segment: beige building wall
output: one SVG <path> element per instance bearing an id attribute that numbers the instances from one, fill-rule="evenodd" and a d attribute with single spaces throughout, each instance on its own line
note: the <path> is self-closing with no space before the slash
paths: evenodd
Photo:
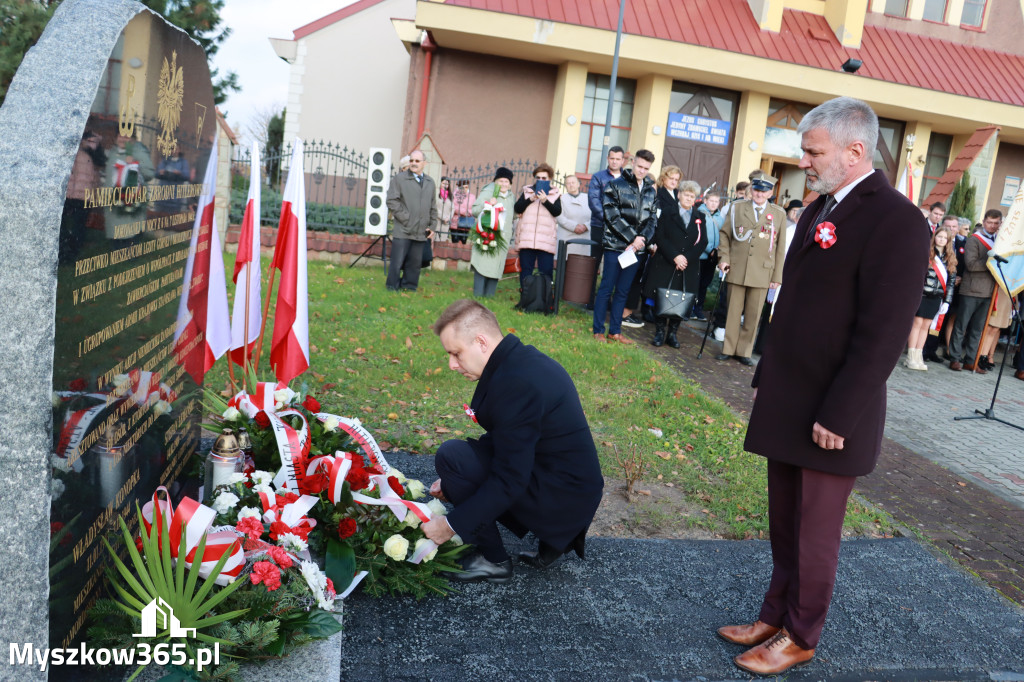
<path id="1" fill-rule="evenodd" d="M 414 17 L 416 0 L 384 0 L 379 3 L 294 41 L 293 50 L 286 50 L 274 43 L 279 55 L 288 57 L 291 64 L 285 128 L 285 143 L 298 136 L 307 141 L 328 140 L 366 154 L 371 146 L 392 148 L 394 160 L 400 158 L 410 54 L 396 37 L 392 17 Z"/>

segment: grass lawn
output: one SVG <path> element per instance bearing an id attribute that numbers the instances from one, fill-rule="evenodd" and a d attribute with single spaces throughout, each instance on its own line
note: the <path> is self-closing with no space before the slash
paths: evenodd
<path id="1" fill-rule="evenodd" d="M 504 329 L 559 361 L 574 379 L 595 440 L 606 478 L 625 479 L 619 458 L 636 450 L 647 468 L 640 487 L 673 486 L 700 511 L 675 521 L 729 538 L 767 537 L 767 498 L 764 459 L 741 450 L 746 424 L 723 404 L 637 346 L 595 344 L 591 336 L 591 316 L 566 305 L 555 318 L 513 310 L 518 297 L 515 279 L 500 283 L 496 297 L 487 301 Z M 483 432 L 462 410 L 471 399 L 475 385 L 447 368 L 447 357 L 429 326 L 449 303 L 472 294 L 472 273 L 424 271 L 418 293 L 393 293 L 384 289 L 385 270 L 379 267 L 351 268 L 310 261 L 309 274 L 311 370 L 291 383 L 293 388 L 305 382 L 329 412 L 360 418 L 384 447 L 431 455 L 444 439 L 478 435 Z M 851 499 L 846 524 L 849 533 L 891 534 L 890 520 L 858 499 Z M 273 321 L 268 322 L 260 377 L 269 380 L 268 354 Z M 208 384 L 217 387 L 228 380 L 222 360 L 208 377 Z"/>

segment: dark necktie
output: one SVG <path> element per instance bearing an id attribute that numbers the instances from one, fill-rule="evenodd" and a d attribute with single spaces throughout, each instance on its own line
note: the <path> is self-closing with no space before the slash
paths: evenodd
<path id="1" fill-rule="evenodd" d="M 831 212 L 837 204 L 833 195 L 825 195 L 825 201 L 815 220 L 810 226 L 805 239 L 805 243 L 813 242 L 817 226 L 823 222 Z"/>
<path id="2" fill-rule="evenodd" d="M 422 175 L 416 175 L 415 177 L 417 182 L 421 184 L 422 184 Z"/>

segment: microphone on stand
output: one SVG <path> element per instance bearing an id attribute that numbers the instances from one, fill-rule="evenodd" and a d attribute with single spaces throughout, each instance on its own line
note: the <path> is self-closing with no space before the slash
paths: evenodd
<path id="1" fill-rule="evenodd" d="M 994 250 L 988 250 L 988 257 L 994 259 L 998 263 L 1005 264 L 1009 261 L 1004 257 L 994 252 Z"/>

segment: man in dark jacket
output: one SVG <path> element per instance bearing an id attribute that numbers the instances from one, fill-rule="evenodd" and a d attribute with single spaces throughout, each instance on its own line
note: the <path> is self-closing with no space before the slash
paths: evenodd
<path id="1" fill-rule="evenodd" d="M 436 452 L 435 465 L 439 478 L 431 487 L 432 495 L 455 504 L 451 514 L 427 522 L 422 528 L 427 537 L 440 544 L 458 533 L 465 541 L 474 543 L 479 551 L 462 560 L 463 573 L 452 574 L 453 580 L 507 583 L 513 574 L 512 564 L 499 536 L 497 521 L 522 538 L 528 530 L 540 539 L 538 551 L 521 553 L 520 559 L 536 568 L 545 568 L 570 549 L 583 558 L 585 535 L 601 500 L 603 481 L 594 443 L 574 383 L 560 364 L 510 334 L 503 337 L 493 312 L 474 300 L 462 299 L 449 306 L 433 326 L 449 358 L 449 368 L 478 383 L 467 414 L 487 432 L 479 439 L 445 441 Z"/>
<path id="2" fill-rule="evenodd" d="M 389 185 L 386 203 L 394 221 L 391 256 L 385 287 L 390 290 L 404 289 L 413 291 L 417 290 L 424 246 L 433 234 L 432 227 L 437 221 L 437 191 L 434 181 L 423 172 L 425 157 L 419 149 L 409 155 L 409 169 L 396 174 Z"/>
<path id="3" fill-rule="evenodd" d="M 619 146 L 614 146 L 609 149 L 607 157 L 607 168 L 594 173 L 588 184 L 588 201 L 591 214 L 591 239 L 597 243 L 592 247 L 591 256 L 601 259 L 603 252 L 603 238 L 604 226 L 603 205 L 604 189 L 611 181 L 621 176 L 624 157 L 624 150 Z"/>
<path id="4" fill-rule="evenodd" d="M 802 214 L 784 268 L 785 285 L 779 295 L 763 354 L 751 383 L 756 390 L 744 448 L 767 458 L 769 516 L 773 571 L 756 622 L 720 628 L 719 633 L 726 640 L 752 648 L 735 658 L 737 666 L 760 675 L 776 675 L 813 658 L 833 592 L 847 500 L 857 476 L 869 474 L 876 465 L 884 429 L 887 379 L 900 356 L 922 295 L 929 236 L 921 211 L 891 186 L 883 172 L 871 170 L 878 130 L 878 118 L 866 103 L 844 96 L 816 107 L 805 116 L 798 127 L 808 188 L 821 194 Z"/>
<path id="5" fill-rule="evenodd" d="M 629 290 L 637 270 L 635 254 L 641 252 L 653 237 L 657 223 L 657 202 L 654 184 L 648 173 L 655 157 L 649 150 L 642 149 L 636 152 L 632 169 L 624 169 L 622 175 L 605 186 L 603 197 L 604 232 L 603 237 L 604 254 L 602 279 L 595 298 L 593 327 L 594 339 L 605 343 L 605 319 L 611 307 L 608 340 L 628 344 L 635 343 L 621 335 L 622 316 Z M 634 254 L 631 265 L 622 268 L 619 259 L 626 251 Z"/>
<path id="6" fill-rule="evenodd" d="M 996 280 L 987 267 L 988 253 L 993 247 L 1003 216 L 999 209 L 989 209 L 984 216 L 982 230 L 978 230 L 967 239 L 964 258 L 965 271 L 959 292 L 958 308 L 949 346 L 951 371 L 966 369 L 984 375 L 987 370 L 974 365 L 988 316 Z"/>

